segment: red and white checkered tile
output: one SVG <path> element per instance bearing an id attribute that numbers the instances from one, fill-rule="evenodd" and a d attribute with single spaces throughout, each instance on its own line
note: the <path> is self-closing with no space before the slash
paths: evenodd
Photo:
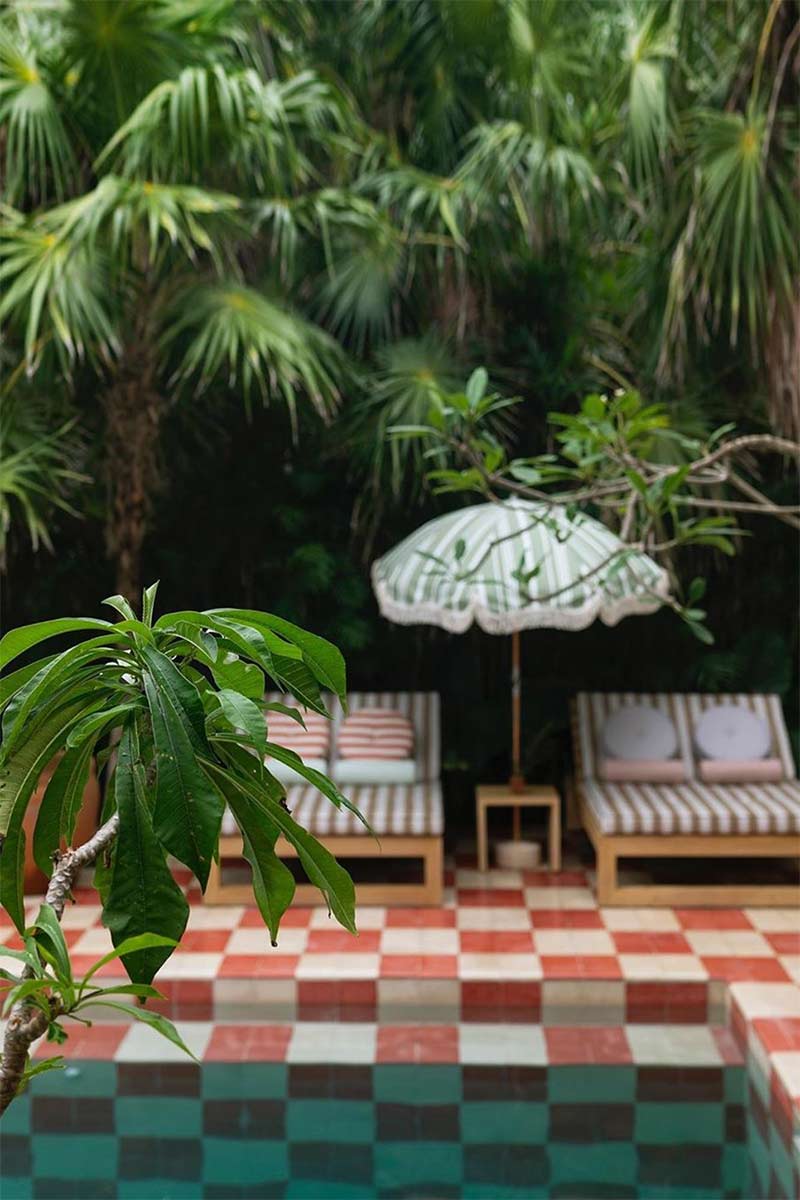
<path id="1" fill-rule="evenodd" d="M 195 889 L 188 890 L 191 908 L 187 934 L 156 980 L 166 999 L 158 1005 L 181 1024 L 197 1057 L 262 1057 L 299 1062 L 332 1061 L 331 1054 L 356 1062 L 499 1062 L 631 1062 L 668 1060 L 725 1062 L 741 1052 L 760 1065 L 764 1105 L 782 1114 L 800 1099 L 800 915 L 790 909 L 599 909 L 587 873 L 578 867 L 559 872 L 478 871 L 461 866 L 448 871 L 445 901 L 440 908 L 361 908 L 358 938 L 342 932 L 321 908 L 295 908 L 285 916 L 277 948 L 272 948 L 257 909 L 245 906 L 206 907 Z M 168 1057 L 174 1052 L 147 1029 L 97 1022 L 91 1029 L 75 1028 L 67 1047 L 68 1055 L 121 1059 Z M 78 973 L 111 947 L 94 891 L 82 887 L 62 921 Z M 0 943 L 16 948 L 20 938 L 0 917 Z M 100 974 L 118 977 L 119 965 L 111 962 Z"/>

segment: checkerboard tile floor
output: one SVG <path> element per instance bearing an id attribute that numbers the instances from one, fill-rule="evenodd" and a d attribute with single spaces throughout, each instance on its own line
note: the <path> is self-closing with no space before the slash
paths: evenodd
<path id="1" fill-rule="evenodd" d="M 442 908 L 363 908 L 358 913 L 360 936 L 353 937 L 336 926 L 323 908 L 295 908 L 285 916 L 277 948 L 272 948 L 256 907 L 235 906 L 205 907 L 198 891 L 190 888 L 191 913 L 185 939 L 158 976 L 163 983 L 269 979 L 301 982 L 417 980 L 540 982 L 587 979 L 624 982 L 729 983 L 800 984 L 800 909 L 598 909 L 587 872 L 572 868 L 557 874 L 495 870 L 483 874 L 466 867 L 451 870 Z M 97 895 L 89 888 L 80 888 L 62 923 L 78 971 L 111 947 L 110 937 L 101 924 Z M 0 940 L 14 949 L 19 938 L 0 916 Z M 112 977 L 120 968 L 112 962 L 103 973 Z"/>
<path id="2" fill-rule="evenodd" d="M 240 1045 L 248 1046 L 253 1057 L 292 1062 L 330 1061 L 333 1054 L 352 1062 L 481 1062 L 491 1052 L 516 1062 L 640 1062 L 646 1044 L 674 1055 L 681 1025 L 687 1028 L 679 1053 L 691 1062 L 701 1049 L 714 1063 L 734 1061 L 738 1052 L 761 1058 L 768 1087 L 777 1089 L 779 1107 L 800 1102 L 800 909 L 599 909 L 587 872 L 576 865 L 557 873 L 492 870 L 484 874 L 460 864 L 448 869 L 445 899 L 440 908 L 361 908 L 357 939 L 341 931 L 322 908 L 295 908 L 285 916 L 277 948 L 272 948 L 255 906 L 207 907 L 186 879 L 191 911 L 187 933 L 156 981 L 165 998 L 160 1007 L 183 1025 L 198 1057 L 238 1057 Z M 155 1055 L 149 1030 L 101 1023 L 71 1033 L 68 1054 L 130 1061 Z M 96 892 L 80 887 L 62 922 L 78 973 L 112 946 L 101 923 Z M 18 946 L 18 934 L 0 924 L 0 944 Z M 656 1026 L 672 1026 L 669 1036 L 645 1032 Z M 106 978 L 120 975 L 114 962 L 100 972 Z M 157 1058 L 163 1061 L 172 1052 L 158 1041 Z"/>

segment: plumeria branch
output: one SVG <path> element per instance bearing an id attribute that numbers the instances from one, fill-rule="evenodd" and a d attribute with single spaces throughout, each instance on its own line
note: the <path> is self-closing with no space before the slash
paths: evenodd
<path id="1" fill-rule="evenodd" d="M 46 1032 L 49 1026 L 63 1011 L 57 998 L 52 998 L 49 1005 L 49 1013 L 23 1000 L 19 1000 L 13 1005 L 4 1035 L 2 1059 L 0 1063 L 0 1116 L 18 1093 L 26 1071 L 31 1045 Z M 119 818 L 116 812 L 87 842 L 76 848 L 68 849 L 57 861 L 46 892 L 45 901 L 53 910 L 60 922 L 67 901 L 80 871 L 93 863 L 112 843 L 118 832 Z M 29 965 L 22 971 L 22 979 L 31 979 L 35 974 Z"/>
<path id="2" fill-rule="evenodd" d="M 645 403 L 636 391 L 617 391 L 613 396 L 587 395 L 577 414 L 551 413 L 548 417 L 559 452 L 514 459 L 493 431 L 498 412 L 518 402 L 487 391 L 487 372 L 481 367 L 472 374 L 463 392 L 445 393 L 433 387 L 427 424 L 391 428 L 391 438 L 421 438 L 427 443 L 427 456 L 437 465 L 427 476 L 436 492 L 474 492 L 493 502 L 512 497 L 537 503 L 543 514 L 558 507 L 569 515 L 588 505 L 595 508 L 624 544 L 619 552 L 640 549 L 666 567 L 679 597 L 683 591 L 675 574 L 675 552 L 691 546 L 705 546 L 732 556 L 744 531 L 736 525 L 737 514 L 772 517 L 800 530 L 800 504 L 777 503 L 742 475 L 752 472 L 758 456 L 774 455 L 800 462 L 800 443 L 768 433 L 730 436 L 733 426 L 722 426 L 704 440 L 688 437 L 670 426 L 670 413 L 663 405 Z M 689 601 L 670 604 L 703 640 L 713 640 L 701 622 L 706 614 L 694 606 L 706 586 L 702 579 L 694 579 L 686 592 Z M 656 461 L 655 450 L 668 445 L 673 462 Z"/>

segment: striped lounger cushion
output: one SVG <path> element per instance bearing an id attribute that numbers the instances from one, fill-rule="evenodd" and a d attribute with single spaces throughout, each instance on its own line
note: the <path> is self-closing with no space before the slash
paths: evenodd
<path id="1" fill-rule="evenodd" d="M 443 836 L 444 820 L 441 786 L 437 781 L 412 785 L 366 785 L 347 788 L 347 796 L 360 810 L 377 836 Z M 332 803 L 311 786 L 293 786 L 287 790 L 287 804 L 294 819 L 317 837 L 336 836 L 369 835 L 362 822 L 352 813 L 344 809 L 337 810 Z M 238 830 L 230 810 L 226 810 L 223 821 L 223 835 L 237 834 Z"/>
<path id="2" fill-rule="evenodd" d="M 616 784 L 587 780 L 583 785 L 585 798 L 601 832 L 610 835 L 657 834 L 703 834 L 714 835 L 791 834 L 800 833 L 800 784 L 794 780 L 779 783 L 740 785 L 734 784 L 712 785 L 696 781 L 670 785 Z"/>
<path id="3" fill-rule="evenodd" d="M 351 712 L 388 709 L 403 715 L 410 723 L 414 732 L 412 750 L 417 782 L 410 784 L 377 784 L 344 786 L 342 790 L 364 815 L 378 836 L 443 836 L 444 818 L 440 775 L 440 702 L 438 694 L 430 692 L 375 693 L 349 693 L 348 704 Z M 297 784 L 287 789 L 287 804 L 296 820 L 318 836 L 370 835 L 361 821 L 346 809 L 338 810 L 311 785 Z M 338 702 L 329 697 L 329 706 L 334 718 L 333 746 L 338 747 L 337 733 L 346 719 Z M 226 809 L 221 827 L 224 836 L 237 835 L 238 828 L 230 811 Z M 290 696 L 270 692 L 266 699 L 293 705 L 297 702 Z M 304 714 L 309 725 L 315 721 L 322 721 L 327 732 L 331 723 L 313 714 Z M 272 713 L 271 736 L 278 713 Z"/>
<path id="4" fill-rule="evenodd" d="M 601 832 L 608 835 L 662 834 L 667 835 L 711 835 L 800 834 L 800 785 L 797 781 L 779 697 L 743 694 L 738 695 L 594 693 L 577 696 L 577 755 L 584 796 Z M 740 705 L 764 718 L 771 731 L 772 751 L 780 760 L 785 777 L 780 782 L 710 783 L 696 778 L 691 731 L 697 720 L 707 709 L 723 703 Z M 672 719 L 678 732 L 679 758 L 687 768 L 686 782 L 668 784 L 600 781 L 599 733 L 607 716 L 625 704 L 649 703 Z"/>
<path id="5" fill-rule="evenodd" d="M 292 718 L 282 712 L 272 711 L 267 713 L 269 740 L 286 749 L 292 750 L 304 759 L 326 759 L 329 753 L 331 724 L 330 720 L 317 713 L 300 711 L 305 723 L 305 728 Z"/>
<path id="6" fill-rule="evenodd" d="M 414 733 L 411 723 L 407 717 L 395 709 L 381 708 L 365 708 L 352 713 L 342 721 L 337 738 L 337 754 L 344 759 L 371 760 L 382 761 L 410 759 L 413 755 Z"/>

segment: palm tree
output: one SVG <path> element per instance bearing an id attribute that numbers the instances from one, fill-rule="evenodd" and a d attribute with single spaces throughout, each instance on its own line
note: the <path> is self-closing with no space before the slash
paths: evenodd
<path id="1" fill-rule="evenodd" d="M 0 256 L 1 310 L 22 361 L 43 380 L 91 380 L 103 397 L 110 492 L 108 529 L 122 593 L 138 595 L 138 564 L 157 475 L 158 429 L 173 398 L 210 388 L 221 403 L 275 399 L 329 416 L 347 403 L 345 434 L 359 443 L 365 478 L 387 493 L 405 494 L 419 464 L 382 444 L 396 413 L 419 413 L 429 363 L 462 369 L 483 360 L 517 392 L 532 373 L 542 394 L 529 393 L 542 437 L 549 379 L 556 371 L 559 400 L 586 387 L 634 386 L 687 409 L 730 394 L 715 357 L 752 380 L 751 414 L 763 389 L 777 427 L 797 434 L 797 238 L 795 80 L 790 69 L 800 38 L 788 0 L 608 0 L 359 0 L 333 5 L 321 0 L 124 0 L 68 0 L 42 9 L 19 2 L 0 17 L 0 120 L 5 132 L 7 207 Z M 535 344 L 536 372 L 525 354 L 527 277 L 548 281 L 554 272 L 578 274 L 581 318 L 562 312 L 557 354 Z M 507 298 L 516 287 L 520 308 L 510 318 Z"/>
<path id="2" fill-rule="evenodd" d="M 102 396 L 109 491 L 107 530 L 120 593 L 134 601 L 140 591 L 140 557 L 157 476 L 159 428 L 168 404 L 184 384 L 203 389 L 221 380 L 244 396 L 311 404 L 326 417 L 336 408 L 344 370 L 344 359 L 334 339 L 297 312 L 301 275 L 286 253 L 319 234 L 313 210 L 316 197 L 342 170 L 349 113 L 341 93 L 307 71 L 279 79 L 271 68 L 266 10 L 237 2 L 183 4 L 176 0 L 98 0 L 93 4 L 70 0 L 55 9 L 10 9 L 0 30 L 0 121 L 4 125 L 8 206 L 0 250 L 1 312 L 27 371 L 48 380 L 86 381 L 86 365 Z"/>

